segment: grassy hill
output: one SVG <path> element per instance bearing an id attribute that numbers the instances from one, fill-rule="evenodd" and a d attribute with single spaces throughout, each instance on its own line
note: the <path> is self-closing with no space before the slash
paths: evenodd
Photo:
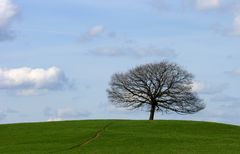
<path id="1" fill-rule="evenodd" d="M 123 120 L 86 120 L 82 121 L 73 121 L 55 122 L 37 123 L 0 125 L 0 154 L 11 153 L 23 154 L 64 153 L 74 153 L 113 154 L 125 154 L 129 153 L 144 154 L 157 154 L 161 153 L 166 154 L 176 153 L 179 154 L 210 153 L 237 154 L 240 150 L 240 127 L 238 126 L 204 122 L 182 121 L 145 121 Z"/>

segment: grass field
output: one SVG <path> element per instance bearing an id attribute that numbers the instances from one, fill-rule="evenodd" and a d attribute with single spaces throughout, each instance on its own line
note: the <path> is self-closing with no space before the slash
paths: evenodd
<path id="1" fill-rule="evenodd" d="M 166 154 L 184 154 L 207 153 L 211 154 L 215 153 L 230 154 L 240 154 L 240 127 L 238 126 L 204 122 L 182 121 L 145 121 L 123 120 L 84 120 L 82 121 L 71 121 L 55 122 L 37 123 L 0 125 L 0 153 L 3 154 L 7 153 L 28 154 L 61 153 L 72 153 L 115 154 L 127 154 L 131 153 L 142 154 L 157 154 L 161 153 Z"/>

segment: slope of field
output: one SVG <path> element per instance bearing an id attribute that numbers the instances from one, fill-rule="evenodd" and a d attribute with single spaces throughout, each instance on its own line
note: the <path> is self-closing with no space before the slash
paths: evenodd
<path id="1" fill-rule="evenodd" d="M 240 150 L 240 127 L 238 126 L 204 122 L 182 121 L 145 121 L 123 120 L 86 120 L 82 121 L 74 121 L 54 122 L 40 123 L 18 124 L 0 125 L 0 154 L 10 153 L 25 154 L 60 153 L 80 153 L 109 154 L 125 154 L 129 153 L 146 154 L 156 154 L 160 153 L 167 154 L 175 153 L 179 154 L 210 153 L 237 154 Z"/>

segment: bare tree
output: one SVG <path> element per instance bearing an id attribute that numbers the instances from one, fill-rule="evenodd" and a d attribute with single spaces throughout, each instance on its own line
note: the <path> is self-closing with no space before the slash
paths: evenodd
<path id="1" fill-rule="evenodd" d="M 111 102 L 116 105 L 122 107 L 126 107 L 130 109 L 134 109 L 146 107 L 150 111 L 150 115 L 149 120 L 153 120 L 155 111 L 165 112 L 167 113 L 172 111 L 181 114 L 191 114 L 200 111 L 206 107 L 198 97 L 196 93 L 192 91 L 192 83 L 193 75 L 189 73 L 176 64 L 165 61 L 164 62 L 141 65 L 124 73 L 117 73 L 112 76 L 109 89 L 107 89 L 108 97 Z"/>

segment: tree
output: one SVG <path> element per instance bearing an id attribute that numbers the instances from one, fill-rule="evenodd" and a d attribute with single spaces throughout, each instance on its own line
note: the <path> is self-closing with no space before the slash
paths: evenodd
<path id="1" fill-rule="evenodd" d="M 150 115 L 149 120 L 153 120 L 155 111 L 158 111 L 167 113 L 172 111 L 181 114 L 192 114 L 201 110 L 205 108 L 205 106 L 202 102 L 202 100 L 198 98 L 197 93 L 192 91 L 192 85 L 193 75 L 174 63 L 165 61 L 158 63 L 152 63 L 138 66 L 132 69 L 125 73 L 117 73 L 112 76 L 110 83 L 110 87 L 107 91 L 109 100 L 114 104 L 121 107 L 125 107 L 129 109 L 134 109 L 146 107 L 150 111 Z"/>

